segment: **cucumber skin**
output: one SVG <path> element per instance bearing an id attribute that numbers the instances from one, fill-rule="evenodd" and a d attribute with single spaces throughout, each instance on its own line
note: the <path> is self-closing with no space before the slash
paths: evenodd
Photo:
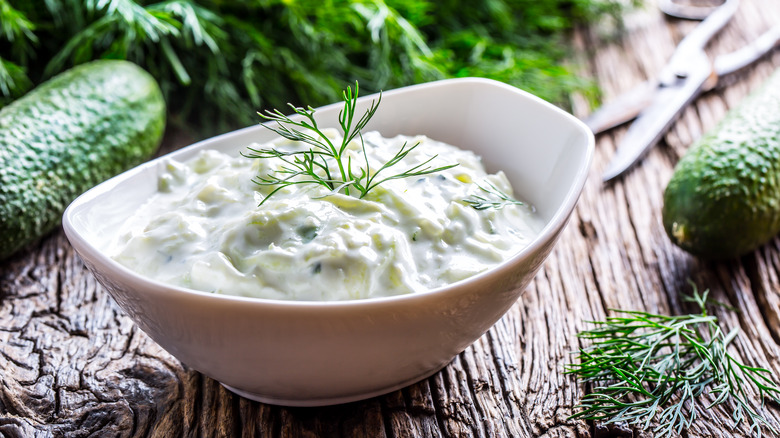
<path id="1" fill-rule="evenodd" d="M 664 194 L 663 223 L 665 230 L 673 242 L 690 253 L 705 259 L 720 260 L 739 257 L 767 242 L 780 232 L 780 72 L 774 74 L 764 85 L 728 114 L 718 126 L 695 143 L 678 163 Z"/>
<path id="2" fill-rule="evenodd" d="M 146 71 L 128 61 L 100 60 L 75 67 L 51 79 L 0 110 L 0 261 L 49 232 L 60 223 L 63 212 L 72 200 L 93 186 L 149 159 L 160 144 L 165 126 L 166 110 L 164 99 L 157 83 Z"/>

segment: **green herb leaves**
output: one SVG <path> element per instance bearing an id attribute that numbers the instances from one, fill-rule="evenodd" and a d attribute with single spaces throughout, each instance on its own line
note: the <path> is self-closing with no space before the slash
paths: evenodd
<path id="1" fill-rule="evenodd" d="M 468 204 L 473 208 L 477 210 L 484 210 L 489 208 L 500 209 L 508 205 L 516 205 L 521 206 L 526 204 L 521 201 L 518 201 L 502 191 L 493 184 L 487 181 L 487 186 L 477 185 L 481 191 L 485 192 L 487 196 L 474 195 L 469 198 L 464 199 L 464 202 Z"/>
<path id="2" fill-rule="evenodd" d="M 252 124 L 255 109 L 281 107 L 287 102 L 305 102 L 317 106 L 338 100 L 339 84 L 358 79 L 365 90 L 378 91 L 449 77 L 478 76 L 504 81 L 565 106 L 573 89 L 594 97 L 594 87 L 564 66 L 570 48 L 568 32 L 577 24 L 618 17 L 627 2 L 620 0 L 495 0 L 488 2 L 413 0 L 301 1 L 129 0 L 0 0 L 0 45 L 5 49 L 0 56 L 0 104 L 17 98 L 43 80 L 74 65 L 100 58 L 127 59 L 143 67 L 159 81 L 174 120 L 190 122 L 187 130 L 205 136 Z"/>
<path id="3" fill-rule="evenodd" d="M 579 333 L 579 337 L 590 341 L 591 345 L 579 351 L 580 363 L 569 367 L 567 372 L 594 386 L 592 391 L 584 396 L 574 417 L 611 423 L 625 422 L 647 429 L 655 419 L 658 425 L 653 428 L 656 437 L 668 437 L 689 427 L 695 419 L 698 411 L 724 403 L 733 413 L 732 418 L 735 425 L 748 420 L 752 432 L 760 437 L 763 429 L 777 433 L 754 404 L 748 392 L 756 391 L 760 399 L 769 398 L 777 402 L 780 397 L 780 389 L 771 377 L 770 370 L 742 364 L 726 350 L 737 335 L 737 329 L 725 334 L 719 329 L 717 316 L 708 315 L 705 307 L 708 291 L 700 295 L 694 288 L 693 300 L 700 308 L 702 313 L 682 316 L 667 316 L 635 311 L 619 311 L 617 316 L 608 317 L 605 321 L 595 322 L 597 328 Z M 713 402 L 705 400 L 705 395 L 715 396 Z"/>
<path id="4" fill-rule="evenodd" d="M 0 44 L 5 40 L 9 43 L 11 59 L 19 59 L 26 63 L 35 52 L 33 47 L 39 40 L 34 33 L 35 26 L 22 11 L 17 10 L 6 0 L 0 0 Z M 24 68 L 8 59 L 4 59 L 5 53 L 0 58 L 0 108 L 5 100 L 10 100 L 20 96 L 32 88 L 32 83 L 26 73 Z"/>
<path id="5" fill-rule="evenodd" d="M 284 164 L 273 172 L 256 177 L 253 181 L 260 186 L 274 186 L 273 190 L 261 201 L 260 205 L 280 190 L 291 185 L 308 184 L 322 185 L 333 192 L 343 191 L 348 196 L 351 190 L 361 199 L 372 189 L 389 180 L 426 175 L 457 166 L 453 164 L 436 167 L 430 165 L 437 155 L 395 174 L 389 174 L 385 172 L 399 164 L 418 144 L 411 146 L 405 143 L 392 158 L 375 170 L 371 169 L 361 131 L 374 115 L 381 101 L 381 94 L 358 120 L 355 116 L 358 96 L 358 86 L 356 82 L 354 93 L 350 86 L 343 93 L 344 107 L 339 114 L 339 124 L 344 134 L 339 144 L 335 143 L 320 129 L 314 115 L 316 111 L 312 108 L 305 109 L 289 105 L 302 118 L 295 120 L 276 110 L 259 115 L 277 125 L 263 125 L 286 139 L 310 145 L 308 150 L 284 150 L 277 148 L 254 149 L 249 147 L 250 152 L 243 155 L 249 158 L 268 159 L 278 159 Z M 356 139 L 360 142 L 364 164 L 360 165 L 354 163 L 347 149 L 351 142 Z"/>

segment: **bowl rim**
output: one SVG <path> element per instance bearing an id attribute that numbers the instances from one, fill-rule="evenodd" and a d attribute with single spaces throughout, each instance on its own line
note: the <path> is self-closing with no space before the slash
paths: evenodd
<path id="1" fill-rule="evenodd" d="M 99 261 L 126 282 L 140 283 L 144 290 L 168 294 L 182 294 L 198 300 L 212 301 L 286 309 L 335 308 L 343 309 L 358 306 L 362 307 L 431 299 L 454 289 L 465 288 L 510 269 L 515 265 L 537 253 L 563 229 L 575 207 L 587 178 L 595 147 L 595 138 L 590 129 L 581 121 L 569 113 L 528 92 L 496 80 L 476 77 L 446 79 L 412 85 L 381 92 L 383 97 L 429 88 L 447 86 L 457 83 L 474 83 L 497 87 L 522 96 L 557 113 L 585 134 L 587 139 L 583 160 L 563 200 L 541 230 L 530 243 L 512 256 L 489 269 L 459 281 L 425 291 L 396 295 L 355 299 L 326 301 L 259 298 L 207 292 L 169 284 L 139 274 L 114 260 L 86 239 L 74 226 L 71 219 L 77 207 L 111 190 L 124 180 L 150 167 L 157 166 L 159 161 L 198 147 L 207 142 L 222 141 L 260 128 L 260 123 L 201 140 L 141 164 L 95 186 L 72 201 L 63 214 L 62 225 L 68 239 L 78 254 Z M 381 93 L 375 93 L 359 97 L 359 101 L 375 100 Z M 339 102 L 314 108 L 319 111 L 343 105 Z"/>

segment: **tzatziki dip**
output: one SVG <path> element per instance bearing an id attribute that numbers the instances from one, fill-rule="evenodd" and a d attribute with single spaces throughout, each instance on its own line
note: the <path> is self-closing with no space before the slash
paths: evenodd
<path id="1" fill-rule="evenodd" d="M 392 157 L 404 143 L 417 145 L 398 166 L 414 166 L 437 155 L 436 162 L 459 165 L 422 176 L 386 180 L 361 198 L 315 184 L 291 184 L 270 195 L 274 187 L 259 185 L 252 179 L 285 165 L 278 159 L 254 159 L 206 149 L 185 163 L 170 159 L 162 160 L 157 192 L 124 224 L 111 250 L 114 259 L 135 272 L 162 282 L 205 292 L 271 299 L 312 301 L 361 299 L 421 292 L 457 282 L 489 269 L 517 253 L 534 239 L 544 225 L 530 206 L 512 200 L 513 190 L 503 172 L 488 174 L 476 154 L 423 136 L 384 138 L 377 132 L 364 132 L 365 158 L 359 141 L 350 142 L 347 149 L 355 163 L 368 163 L 375 170 Z M 281 138 L 268 144 L 249 146 L 253 148 L 310 148 Z M 326 136 L 338 139 L 340 135 L 336 130 L 324 130 Z"/>

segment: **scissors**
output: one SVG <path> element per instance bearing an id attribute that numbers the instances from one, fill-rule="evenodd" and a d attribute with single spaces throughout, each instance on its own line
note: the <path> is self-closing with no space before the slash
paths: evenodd
<path id="1" fill-rule="evenodd" d="M 603 175 L 603 181 L 610 181 L 625 173 L 652 147 L 657 144 L 687 106 L 701 94 L 714 88 L 721 77 L 735 72 L 751 64 L 776 47 L 780 41 L 780 24 L 776 25 L 748 45 L 734 52 L 717 56 L 712 62 L 703 50 L 711 38 L 725 26 L 737 9 L 740 0 L 726 0 L 706 16 L 700 24 L 679 43 L 672 56 L 655 81 L 646 82 L 597 110 L 585 119 L 585 123 L 597 134 L 634 119 Z"/>

